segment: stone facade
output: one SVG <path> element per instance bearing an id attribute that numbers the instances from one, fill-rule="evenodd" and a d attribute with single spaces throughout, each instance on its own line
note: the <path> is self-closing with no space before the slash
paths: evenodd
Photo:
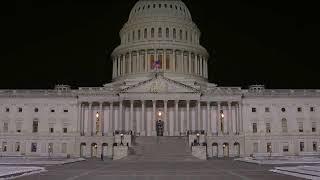
<path id="1" fill-rule="evenodd" d="M 209 54 L 200 44 L 199 40 L 201 35 L 200 31 L 193 22 L 188 8 L 179 0 L 139 0 L 131 12 L 129 19 L 120 32 L 121 44 L 112 52 L 113 72 L 113 82 L 106 84 L 101 87 L 82 87 L 75 89 L 61 85 L 51 90 L 0 90 L 0 155 L 63 156 L 82 156 L 87 157 L 104 155 L 111 156 L 115 132 L 120 131 L 132 132 L 137 136 L 157 136 L 156 120 L 163 120 L 163 135 L 168 136 L 184 136 L 189 131 L 205 131 L 208 157 L 263 155 L 281 156 L 286 155 L 318 155 L 320 142 L 319 134 L 320 114 L 320 90 L 270 90 L 258 85 L 245 89 L 238 87 L 221 87 L 208 81 L 208 66 Z"/>

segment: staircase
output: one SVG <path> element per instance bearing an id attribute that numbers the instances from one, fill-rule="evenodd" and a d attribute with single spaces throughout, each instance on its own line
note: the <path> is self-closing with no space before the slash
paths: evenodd
<path id="1" fill-rule="evenodd" d="M 191 155 L 191 149 L 187 145 L 187 137 L 151 137 L 141 136 L 136 138 L 133 144 L 133 147 L 129 148 L 129 154 L 130 155 L 121 160 L 128 161 L 163 161 L 167 162 L 174 161 L 200 161 L 195 157 Z"/>

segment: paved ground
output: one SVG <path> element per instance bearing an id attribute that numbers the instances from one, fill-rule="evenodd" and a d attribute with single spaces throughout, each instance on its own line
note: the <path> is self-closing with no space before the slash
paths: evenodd
<path id="1" fill-rule="evenodd" d="M 114 161 L 107 161 L 103 162 L 98 160 L 90 160 L 86 161 L 57 166 L 46 166 L 47 172 L 33 175 L 26 177 L 19 178 L 19 180 L 37 180 L 41 179 L 50 180 L 88 180 L 86 179 L 95 180 L 139 180 L 158 180 L 162 179 L 169 180 L 177 180 L 181 179 L 186 180 L 212 180 L 216 179 L 223 180 L 270 180 L 296 180 L 300 178 L 273 173 L 268 171 L 274 167 L 270 165 L 259 165 L 230 160 L 214 160 L 202 162 L 136 162 Z"/>

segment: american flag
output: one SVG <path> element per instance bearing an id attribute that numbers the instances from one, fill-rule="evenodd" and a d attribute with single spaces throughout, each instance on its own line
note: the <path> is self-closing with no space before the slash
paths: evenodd
<path id="1" fill-rule="evenodd" d="M 157 69 L 156 70 L 160 69 L 160 60 L 156 60 L 153 64 L 153 69 Z"/>

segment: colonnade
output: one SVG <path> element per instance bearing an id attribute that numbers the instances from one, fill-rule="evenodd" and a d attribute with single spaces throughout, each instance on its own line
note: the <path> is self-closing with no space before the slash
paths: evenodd
<path id="1" fill-rule="evenodd" d="M 127 53 L 118 55 L 113 57 L 113 78 L 125 75 L 139 73 L 152 72 L 154 69 L 153 65 L 156 60 L 160 60 L 160 65 L 159 70 L 165 72 L 173 72 L 191 74 L 201 76 L 208 79 L 208 59 L 204 56 L 194 52 L 182 50 L 178 50 L 174 49 L 173 50 L 165 49 L 146 49 L 144 50 L 131 51 Z"/>
<path id="2" fill-rule="evenodd" d="M 125 100 L 118 102 L 84 102 L 79 104 L 79 121 L 78 130 L 82 135 L 89 136 L 98 136 L 111 135 L 116 130 L 131 130 L 145 136 L 154 136 L 156 133 L 155 121 L 161 119 L 164 123 L 164 135 L 173 136 L 184 134 L 189 130 L 205 130 L 209 136 L 214 135 L 227 135 L 238 134 L 243 131 L 243 124 L 241 112 L 242 107 L 240 102 L 217 102 L 193 100 Z M 159 111 L 163 112 L 161 117 L 157 117 L 158 110 Z M 104 114 L 106 112 L 109 114 Z"/>

